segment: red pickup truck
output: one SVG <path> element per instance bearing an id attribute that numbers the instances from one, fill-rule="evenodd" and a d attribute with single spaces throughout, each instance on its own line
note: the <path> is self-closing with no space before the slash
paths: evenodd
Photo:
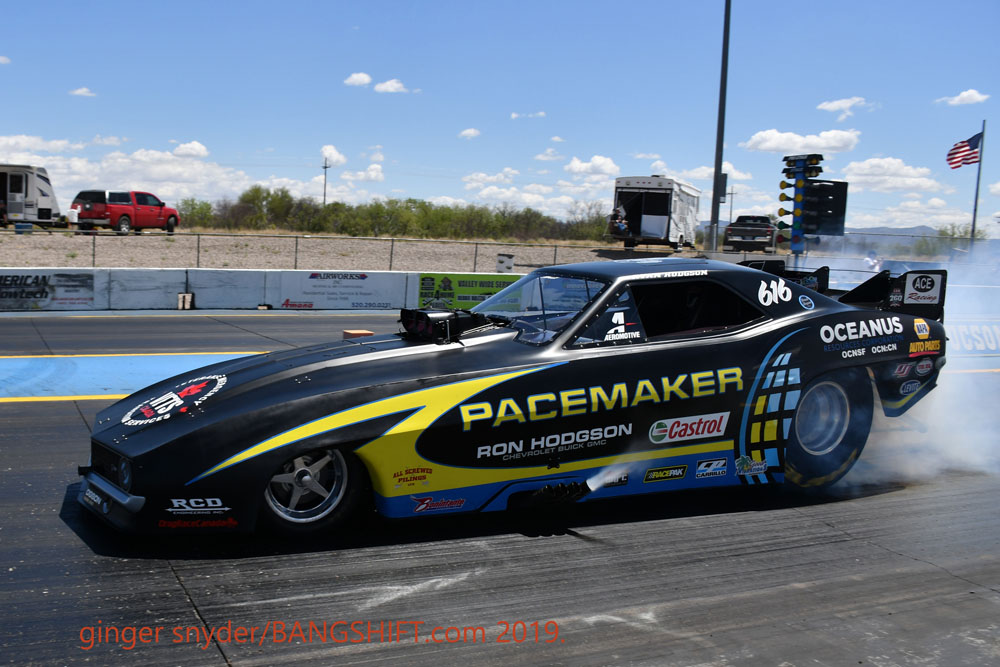
<path id="1" fill-rule="evenodd" d="M 113 229 L 120 235 L 126 235 L 131 231 L 138 235 L 144 229 L 163 229 L 169 234 L 173 233 L 180 221 L 177 210 L 166 206 L 164 202 L 150 193 L 135 191 L 117 191 L 85 190 L 77 194 L 70 208 L 77 212 L 76 222 L 78 230 L 91 230 L 98 227 Z"/>

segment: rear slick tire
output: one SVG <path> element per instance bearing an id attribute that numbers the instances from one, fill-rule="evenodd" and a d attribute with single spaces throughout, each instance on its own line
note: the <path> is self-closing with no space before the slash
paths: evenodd
<path id="1" fill-rule="evenodd" d="M 874 404 L 871 386 L 866 369 L 861 368 L 840 369 L 822 376 L 809 383 L 799 400 L 790 430 L 785 455 L 785 479 L 792 487 L 807 488 L 821 488 L 831 485 L 844 476 L 858 459 L 870 433 Z"/>

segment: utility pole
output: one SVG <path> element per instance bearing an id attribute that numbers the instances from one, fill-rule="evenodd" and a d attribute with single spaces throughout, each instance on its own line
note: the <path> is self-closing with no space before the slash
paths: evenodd
<path id="1" fill-rule="evenodd" d="M 327 181 L 327 171 L 330 166 L 328 162 L 327 158 L 324 157 L 324 163 L 322 168 L 324 172 L 324 181 L 323 204 L 324 209 L 326 205 Z"/>
<path id="2" fill-rule="evenodd" d="M 727 79 L 731 0 L 726 0 L 725 5 L 724 32 L 723 39 L 719 102 L 717 122 L 717 132 L 714 171 L 711 220 L 710 224 L 712 251 L 716 251 L 717 245 L 720 198 L 718 192 L 722 176 L 722 160 L 724 135 Z"/>

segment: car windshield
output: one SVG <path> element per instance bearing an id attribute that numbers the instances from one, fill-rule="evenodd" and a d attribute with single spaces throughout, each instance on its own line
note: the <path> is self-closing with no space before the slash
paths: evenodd
<path id="1" fill-rule="evenodd" d="M 495 321 L 520 330 L 517 340 L 529 344 L 540 344 L 548 342 L 564 329 L 607 287 L 608 283 L 590 278 L 572 277 L 535 272 L 521 279 L 474 307 L 473 311 L 485 315 Z"/>

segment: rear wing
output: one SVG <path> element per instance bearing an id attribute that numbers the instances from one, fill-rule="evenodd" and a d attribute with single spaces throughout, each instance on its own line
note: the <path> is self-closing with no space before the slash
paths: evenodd
<path id="1" fill-rule="evenodd" d="M 822 294 L 829 294 L 829 276 L 830 270 L 828 266 L 821 267 L 813 271 L 800 271 L 786 269 L 784 260 L 747 260 L 738 264 L 760 270 L 778 276 Z"/>
<path id="2" fill-rule="evenodd" d="M 936 270 L 908 271 L 897 277 L 892 277 L 889 271 L 882 271 L 849 291 L 829 289 L 829 267 L 822 267 L 814 271 L 803 271 L 785 270 L 784 260 L 749 260 L 739 264 L 779 276 L 835 299 L 844 304 L 872 308 L 933 319 L 943 322 L 947 276 L 947 270 Z"/>
<path id="3" fill-rule="evenodd" d="M 947 270 L 926 270 L 922 271 L 909 271 L 892 279 L 888 294 L 879 306 L 880 309 L 895 312 L 900 312 L 933 319 L 943 322 L 947 276 Z"/>

